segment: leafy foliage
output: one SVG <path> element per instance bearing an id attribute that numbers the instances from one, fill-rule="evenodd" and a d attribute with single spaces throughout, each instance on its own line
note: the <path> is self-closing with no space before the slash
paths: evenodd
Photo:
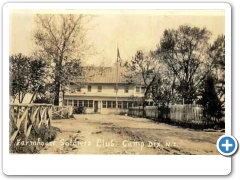
<path id="1" fill-rule="evenodd" d="M 19 55 L 14 55 L 10 56 L 10 70 L 9 70 L 11 75 L 10 78 L 10 94 L 13 98 L 15 101 L 16 97 L 21 104 L 24 99 L 25 95 L 28 93 L 32 94 L 41 93 L 45 93 L 43 92 L 43 88 L 45 84 L 45 71 L 46 63 L 41 59 L 36 59 L 25 56 L 21 54 L 17 54 Z"/>
<path id="2" fill-rule="evenodd" d="M 212 66 L 213 66 L 212 61 L 209 60 L 207 55 L 208 45 L 208 41 L 210 37 L 211 33 L 205 28 L 192 27 L 187 25 L 182 25 L 176 30 L 172 29 L 168 29 L 164 31 L 163 37 L 161 39 L 155 54 L 159 59 L 161 63 L 163 63 L 176 79 L 176 87 L 177 93 L 181 96 L 178 98 L 184 99 L 186 103 L 191 103 L 197 96 L 197 89 L 199 85 L 205 78 L 211 70 Z"/>
<path id="3" fill-rule="evenodd" d="M 37 25 L 37 29 L 34 35 L 35 42 L 38 47 L 38 52 L 47 59 L 50 67 L 53 88 L 54 96 L 54 104 L 59 106 L 59 99 L 60 91 L 65 91 L 65 86 L 69 84 L 69 81 L 73 79 L 78 76 L 81 76 L 82 70 L 81 66 L 81 62 L 86 52 L 91 46 L 87 44 L 86 35 L 87 29 L 85 29 L 86 19 L 85 15 L 60 14 L 58 15 L 38 15 L 36 19 Z"/>
<path id="4" fill-rule="evenodd" d="M 154 82 L 151 89 L 151 92 L 153 100 L 158 106 L 163 106 L 168 105 L 173 98 L 174 95 L 172 91 L 172 85 L 170 79 L 166 78 L 163 78 L 162 76 L 155 80 Z"/>
<path id="5" fill-rule="evenodd" d="M 225 36 L 223 35 L 220 36 L 219 35 L 215 41 L 214 41 L 213 45 L 210 46 L 209 51 L 209 55 L 212 60 L 213 60 L 214 64 L 213 70 L 213 74 L 215 78 L 216 87 L 216 91 L 220 100 L 221 100 L 222 104 L 223 107 L 225 103 Z"/>
<path id="6" fill-rule="evenodd" d="M 215 90 L 215 81 L 213 77 L 212 76 L 208 76 L 205 81 L 204 83 L 204 87 L 202 92 L 201 93 L 202 97 L 199 102 L 203 107 L 204 108 L 203 113 L 203 115 L 209 119 L 210 118 L 215 118 L 219 119 L 223 117 L 221 103 L 219 99 Z"/>
<path id="7" fill-rule="evenodd" d="M 159 67 L 157 61 L 150 55 L 152 54 L 147 55 L 142 52 L 140 50 L 136 52 L 135 56 L 131 61 L 130 63 L 125 63 L 125 67 L 127 67 L 131 73 L 129 75 L 125 75 L 127 82 L 136 84 L 141 85 L 144 90 L 144 95 L 142 99 L 143 111 L 143 116 L 145 116 L 145 112 L 146 100 L 149 99 L 151 92 L 151 88 L 155 80 L 158 78 L 159 74 Z"/>
<path id="8" fill-rule="evenodd" d="M 49 129 L 47 126 L 43 125 L 38 129 L 34 130 L 32 129 L 27 141 L 25 136 L 24 133 L 19 133 L 16 138 L 14 142 L 10 145 L 10 153 L 25 154 L 34 154 L 39 153 L 41 149 L 45 147 L 45 144 L 55 140 L 58 131 L 62 131 L 60 129 L 53 126 L 52 125 Z"/>

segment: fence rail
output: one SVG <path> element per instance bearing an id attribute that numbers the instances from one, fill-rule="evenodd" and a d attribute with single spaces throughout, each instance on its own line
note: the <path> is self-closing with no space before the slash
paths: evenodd
<path id="1" fill-rule="evenodd" d="M 36 129 L 41 127 L 43 124 L 49 127 L 51 126 L 52 114 L 52 105 L 48 104 L 10 104 L 10 140 L 11 144 L 14 141 L 18 134 L 23 134 L 25 135 L 25 139 L 27 140 L 30 134 L 32 129 Z"/>
<path id="2" fill-rule="evenodd" d="M 53 119 L 66 118 L 70 118 L 72 116 L 73 112 L 73 107 L 71 106 L 53 106 L 53 110 L 52 115 L 53 115 Z"/>

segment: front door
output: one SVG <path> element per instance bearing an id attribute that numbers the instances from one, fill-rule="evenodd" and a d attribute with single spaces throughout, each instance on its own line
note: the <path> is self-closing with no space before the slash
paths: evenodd
<path id="1" fill-rule="evenodd" d="M 94 101 L 94 113 L 97 113 L 98 111 L 98 101 Z"/>

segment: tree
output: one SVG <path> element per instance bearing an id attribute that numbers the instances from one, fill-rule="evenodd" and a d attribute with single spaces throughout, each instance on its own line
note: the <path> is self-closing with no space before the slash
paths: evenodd
<path id="1" fill-rule="evenodd" d="M 81 76 L 82 71 L 81 64 L 82 61 L 86 52 L 91 47 L 87 43 L 86 35 L 87 29 L 85 28 L 88 21 L 88 17 L 84 15 L 71 15 L 58 14 L 56 15 L 37 15 L 36 21 L 37 23 L 37 29 L 34 34 L 34 38 L 35 42 L 39 49 L 38 50 L 42 56 L 46 58 L 51 70 L 51 78 L 53 79 L 52 84 L 54 88 L 54 105 L 59 105 L 59 99 L 60 91 L 65 89 L 65 87 L 69 82 L 71 80 L 78 76 Z"/>
<path id="2" fill-rule="evenodd" d="M 170 79 L 171 78 L 166 78 L 163 76 L 159 76 L 154 82 L 152 85 L 151 90 L 152 98 L 156 105 L 161 106 L 169 105 L 170 102 L 174 100 L 174 92 L 172 92 L 172 83 Z"/>
<path id="3" fill-rule="evenodd" d="M 201 98 L 199 102 L 203 107 L 203 116 L 207 118 L 208 120 L 212 118 L 220 119 L 223 116 L 222 111 L 221 103 L 217 95 L 215 88 L 215 81 L 213 76 L 210 75 L 205 79 L 204 84 L 203 90 L 201 93 L 202 98 Z"/>
<path id="4" fill-rule="evenodd" d="M 23 100 L 28 91 L 28 86 L 30 82 L 28 78 L 30 71 L 29 73 L 30 66 L 29 62 L 30 62 L 29 58 L 20 54 L 16 55 L 14 55 L 10 56 L 10 70 L 9 68 L 10 76 L 10 94 L 13 99 L 13 102 L 15 102 L 15 99 L 18 99 L 18 103 L 22 103 Z"/>
<path id="5" fill-rule="evenodd" d="M 216 91 L 221 102 L 223 107 L 225 103 L 225 35 L 219 35 L 212 45 L 210 46 L 209 51 L 209 55 L 213 62 L 214 62 L 213 69 L 213 74 L 215 78 L 216 86 Z"/>
<path id="6" fill-rule="evenodd" d="M 208 46 L 208 41 L 211 35 L 210 31 L 205 28 L 192 27 L 187 25 L 181 25 L 177 30 L 171 29 L 165 30 L 156 51 L 155 50 L 155 54 L 159 59 L 161 63 L 163 63 L 176 79 L 175 89 L 180 96 L 180 99 L 184 99 L 185 103 L 192 103 L 197 96 L 197 89 L 200 84 L 205 78 L 209 73 L 213 65 L 209 58 L 207 54 Z"/>
<path id="7" fill-rule="evenodd" d="M 125 75 L 125 77 L 128 83 L 133 83 L 139 85 L 141 85 L 144 90 L 143 91 L 144 94 L 142 98 L 143 114 L 144 118 L 146 114 L 145 110 L 146 104 L 146 100 L 150 98 L 151 90 L 151 88 L 154 82 L 158 77 L 159 73 L 159 66 L 157 60 L 153 58 L 149 53 L 149 55 L 145 55 L 142 51 L 137 51 L 134 58 L 130 61 L 132 62 L 127 62 L 125 63 L 125 67 L 127 67 L 131 73 L 127 75 Z"/>
<path id="8" fill-rule="evenodd" d="M 33 94 L 32 95 L 32 97 L 29 103 L 32 103 L 34 99 L 37 94 L 45 94 L 46 90 L 46 71 L 46 63 L 43 59 L 39 58 L 41 59 L 34 59 L 30 61 L 30 72 L 29 76 L 30 84 L 30 89 L 29 93 Z"/>
<path id="9" fill-rule="evenodd" d="M 36 59 L 25 56 L 21 54 L 17 54 L 19 55 L 14 55 L 10 56 L 10 71 L 9 69 L 10 75 L 10 95 L 13 99 L 13 103 L 17 97 L 19 103 L 22 103 L 26 94 L 28 93 L 32 94 L 32 99 L 31 97 L 30 103 L 31 103 L 37 93 L 43 93 L 43 89 L 45 82 L 44 83 L 45 77 L 45 71 L 46 63 L 41 59 Z"/>

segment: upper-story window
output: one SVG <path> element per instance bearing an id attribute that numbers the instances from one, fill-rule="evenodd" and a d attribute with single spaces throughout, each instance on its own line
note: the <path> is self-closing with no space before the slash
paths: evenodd
<path id="1" fill-rule="evenodd" d="M 136 93 L 145 93 L 146 88 L 142 86 L 136 86 Z"/>
<path id="2" fill-rule="evenodd" d="M 98 86 L 98 92 L 102 92 L 102 86 Z"/>
<path id="3" fill-rule="evenodd" d="M 118 88 L 115 84 L 114 89 L 114 91 L 115 93 Z"/>
<path id="4" fill-rule="evenodd" d="M 93 87 L 89 85 L 88 88 L 88 92 L 91 92 L 92 88 Z"/>
<path id="5" fill-rule="evenodd" d="M 75 90 L 75 92 L 81 92 L 81 87 L 77 87 Z"/>
<path id="6" fill-rule="evenodd" d="M 124 88 L 124 92 L 127 93 L 129 92 L 129 86 L 125 86 Z"/>

